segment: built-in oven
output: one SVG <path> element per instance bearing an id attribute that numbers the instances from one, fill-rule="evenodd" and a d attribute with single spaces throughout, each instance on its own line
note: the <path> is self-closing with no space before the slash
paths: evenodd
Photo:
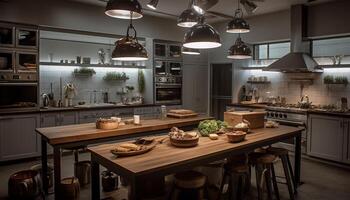
<path id="1" fill-rule="evenodd" d="M 155 71 L 155 75 L 158 76 L 182 76 L 182 62 L 174 61 L 156 60 L 154 65 Z"/>
<path id="2" fill-rule="evenodd" d="M 38 84 L 34 82 L 22 83 L 24 82 L 0 82 L 0 113 L 1 111 L 10 110 L 37 109 L 38 107 Z"/>
<path id="3" fill-rule="evenodd" d="M 182 86 L 177 84 L 168 84 L 166 85 L 158 85 L 155 89 L 155 103 L 158 104 L 181 104 L 182 100 Z"/>

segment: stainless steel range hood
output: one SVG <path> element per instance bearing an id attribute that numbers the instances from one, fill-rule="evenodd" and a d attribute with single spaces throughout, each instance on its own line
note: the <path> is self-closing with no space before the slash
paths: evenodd
<path id="1" fill-rule="evenodd" d="M 291 8 L 291 52 L 286 55 L 273 63 L 264 69 L 266 71 L 274 71 L 290 73 L 294 73 L 303 72 L 301 73 L 310 72 L 322 72 L 324 71 L 320 68 L 316 62 L 310 55 L 310 42 L 304 37 L 306 34 L 306 10 L 305 6 L 301 5 L 293 5 Z"/>

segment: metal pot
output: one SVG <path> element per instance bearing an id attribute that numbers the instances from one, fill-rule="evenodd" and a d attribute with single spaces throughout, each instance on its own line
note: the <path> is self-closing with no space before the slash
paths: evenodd
<path id="1" fill-rule="evenodd" d="M 110 171 L 104 171 L 102 174 L 101 180 L 102 184 L 103 191 L 108 192 L 112 191 L 116 189 L 117 189 L 118 185 L 118 175 Z"/>

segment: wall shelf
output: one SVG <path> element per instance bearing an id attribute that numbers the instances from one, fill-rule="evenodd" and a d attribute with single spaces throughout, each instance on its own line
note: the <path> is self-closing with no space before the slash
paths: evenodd
<path id="1" fill-rule="evenodd" d="M 269 84 L 272 82 L 268 81 L 247 81 L 247 83 L 254 84 Z"/>
<path id="2" fill-rule="evenodd" d="M 260 66 L 258 67 L 242 67 L 239 69 L 244 70 L 262 70 L 268 66 Z"/>
<path id="3" fill-rule="evenodd" d="M 75 64 L 67 63 L 49 62 L 42 62 L 38 63 L 41 65 L 54 66 L 60 66 L 77 67 L 98 67 L 115 68 L 146 68 L 146 66 L 141 66 L 123 65 L 118 65 L 100 64 L 81 64 L 73 63 Z"/>

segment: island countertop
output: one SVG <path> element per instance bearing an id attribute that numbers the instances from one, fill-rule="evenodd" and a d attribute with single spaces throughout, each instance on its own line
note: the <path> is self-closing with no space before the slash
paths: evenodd
<path id="1" fill-rule="evenodd" d="M 36 132 L 42 136 L 49 144 L 54 145 L 67 143 L 78 142 L 84 140 L 91 140 L 112 137 L 126 135 L 130 135 L 138 133 L 153 131 L 164 130 L 169 129 L 175 126 L 188 126 L 192 125 L 197 124 L 201 121 L 207 119 L 213 119 L 211 117 L 200 115 L 200 116 L 188 118 L 179 119 L 175 118 L 157 119 L 149 119 L 141 120 L 141 125 L 136 125 L 130 124 L 121 126 L 116 129 L 108 130 L 96 129 L 95 123 L 80 124 L 64 126 L 41 128 L 36 129 Z"/>

